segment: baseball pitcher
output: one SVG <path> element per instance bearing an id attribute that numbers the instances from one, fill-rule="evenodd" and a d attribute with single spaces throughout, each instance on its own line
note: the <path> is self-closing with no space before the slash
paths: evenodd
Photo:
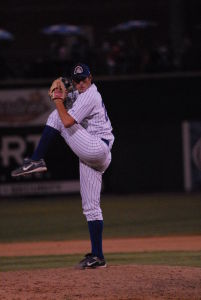
<path id="1" fill-rule="evenodd" d="M 42 172 L 47 170 L 46 164 L 44 159 L 50 144 L 56 135 L 60 134 L 68 145 L 79 159 L 80 185 L 83 212 L 87 219 L 91 243 L 91 252 L 85 255 L 85 257 L 81 260 L 77 266 L 80 269 L 106 267 L 106 261 L 103 252 L 102 245 L 103 217 L 100 205 L 100 198 L 102 182 L 102 176 L 110 164 L 111 160 L 111 151 L 114 140 L 114 136 L 112 132 L 112 127 L 103 101 L 101 96 L 92 80 L 92 76 L 89 67 L 82 63 L 78 63 L 73 68 L 71 74 L 71 80 L 60 78 L 55 80 L 49 90 L 49 96 L 55 105 L 56 109 L 50 114 L 38 145 L 30 159 L 25 159 L 22 166 L 12 172 L 13 177 L 20 176 L 36 172 Z"/>

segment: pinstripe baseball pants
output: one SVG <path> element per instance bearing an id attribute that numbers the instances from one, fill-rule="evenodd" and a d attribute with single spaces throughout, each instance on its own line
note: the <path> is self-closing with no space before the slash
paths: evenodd
<path id="1" fill-rule="evenodd" d="M 82 199 L 82 204 L 83 212 L 86 217 L 87 221 L 103 220 L 102 211 L 100 207 L 100 195 L 102 183 L 102 175 L 109 165 L 111 161 L 111 155 L 110 148 L 98 137 L 90 135 L 80 124 L 75 124 L 69 128 L 65 128 L 58 114 L 57 110 L 54 110 L 50 115 L 47 121 L 47 125 L 54 128 L 59 131 L 61 135 L 65 141 L 72 150 L 79 158 L 80 176 L 80 191 Z"/>

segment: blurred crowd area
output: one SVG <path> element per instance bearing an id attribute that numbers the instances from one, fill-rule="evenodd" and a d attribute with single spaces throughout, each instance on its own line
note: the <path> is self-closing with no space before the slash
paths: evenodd
<path id="1" fill-rule="evenodd" d="M 22 57 L 17 59 L 13 58 L 8 58 L 5 53 L 0 54 L 1 80 L 24 78 L 50 78 L 55 77 L 55 74 L 68 75 L 74 63 L 81 62 L 87 63 L 93 71 L 94 76 L 133 75 L 147 73 L 155 73 L 181 71 L 194 71 L 201 70 L 201 48 L 198 41 L 193 40 L 190 36 L 184 36 L 179 43 L 177 47 L 173 46 L 171 39 L 160 39 L 147 34 L 132 32 L 109 35 L 99 38 L 98 42 L 94 41 L 92 42 L 84 36 L 69 37 L 61 36 L 50 39 L 45 51 L 41 51 L 40 55 L 35 55 L 26 59 L 22 52 Z"/>

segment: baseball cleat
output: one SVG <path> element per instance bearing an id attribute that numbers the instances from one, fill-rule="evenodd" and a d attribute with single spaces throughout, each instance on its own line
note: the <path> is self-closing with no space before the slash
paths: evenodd
<path id="1" fill-rule="evenodd" d="M 88 269 L 103 268 L 107 267 L 106 261 L 103 259 L 101 259 L 95 256 L 90 253 L 89 253 L 87 254 L 86 254 L 84 259 L 80 261 L 78 265 L 77 264 L 76 269 Z"/>
<path id="2" fill-rule="evenodd" d="M 14 177 L 25 175 L 37 172 L 42 172 L 47 171 L 47 168 L 44 160 L 42 159 L 38 160 L 40 161 L 35 161 L 31 159 L 25 158 L 22 166 L 13 171 L 12 170 L 11 176 Z"/>

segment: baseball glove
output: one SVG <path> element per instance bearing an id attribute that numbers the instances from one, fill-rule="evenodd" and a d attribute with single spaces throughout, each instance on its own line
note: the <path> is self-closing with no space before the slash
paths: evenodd
<path id="1" fill-rule="evenodd" d="M 72 85 L 71 81 L 66 78 L 61 77 L 55 80 L 54 80 L 50 88 L 48 93 L 51 99 L 52 100 L 61 99 L 63 102 L 66 99 L 68 92 L 72 91 L 73 88 Z"/>

